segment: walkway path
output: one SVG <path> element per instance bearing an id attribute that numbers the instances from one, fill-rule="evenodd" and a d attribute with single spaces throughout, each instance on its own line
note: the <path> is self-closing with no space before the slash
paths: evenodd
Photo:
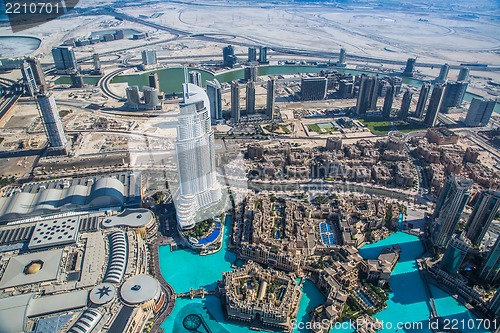
<path id="1" fill-rule="evenodd" d="M 163 333 L 163 329 L 160 327 L 165 320 L 172 312 L 174 308 L 176 296 L 175 292 L 171 286 L 166 282 L 161 273 L 159 258 L 159 247 L 168 244 L 167 238 L 160 236 L 151 244 L 151 269 L 153 274 L 158 280 L 162 286 L 166 295 L 166 300 L 165 304 L 162 309 L 158 312 L 158 316 L 154 318 L 154 323 L 150 331 L 152 333 Z"/>

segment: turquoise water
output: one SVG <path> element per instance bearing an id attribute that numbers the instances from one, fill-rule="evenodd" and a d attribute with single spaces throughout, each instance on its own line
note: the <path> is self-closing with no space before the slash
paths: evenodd
<path id="1" fill-rule="evenodd" d="M 412 325 L 422 325 L 406 329 L 400 329 L 399 332 L 432 332 L 428 327 L 429 308 L 428 298 L 415 261 L 423 252 L 423 247 L 418 237 L 399 232 L 385 239 L 373 244 L 367 245 L 360 250 L 360 254 L 367 259 L 376 259 L 383 248 L 398 243 L 402 249 L 401 257 L 390 279 L 390 283 L 393 291 L 389 295 L 386 309 L 375 315 L 380 321 L 393 324 L 393 328 L 389 328 L 387 324 L 381 332 L 396 332 L 396 326 L 397 322 L 412 323 L 418 323 Z M 205 256 L 201 256 L 189 250 L 179 250 L 171 252 L 169 246 L 161 247 L 160 251 L 161 271 L 167 282 L 171 284 L 177 293 L 189 291 L 189 288 L 198 288 L 202 286 L 210 290 L 216 289 L 216 282 L 222 278 L 222 272 L 232 270 L 231 265 L 236 259 L 236 254 L 227 249 L 231 225 L 231 216 L 227 215 L 223 249 L 216 254 Z M 172 313 L 162 325 L 166 332 L 184 333 L 188 331 L 183 328 L 182 322 L 187 314 L 195 313 L 199 315 L 210 330 L 215 333 L 250 333 L 254 332 L 247 326 L 225 320 L 220 301 L 216 296 L 209 296 L 204 299 L 178 299 Z M 471 319 L 475 318 L 466 308 L 439 288 L 431 286 L 439 315 L 447 319 Z M 324 302 L 325 298 L 311 281 L 305 280 L 303 287 L 303 293 L 299 306 L 297 321 L 305 323 L 309 321 L 309 312 L 316 307 Z M 341 333 L 350 333 L 354 331 L 347 326 L 339 328 L 335 328 L 330 332 Z M 471 330 L 463 329 L 465 333 L 482 332 L 488 331 L 475 329 Z M 294 331 L 301 333 L 309 332 L 303 328 Z M 200 327 L 201 332 L 205 331 Z"/>
<path id="2" fill-rule="evenodd" d="M 421 255 L 424 249 L 418 237 L 400 232 L 398 232 L 385 239 L 373 244 L 367 245 L 360 250 L 360 254 L 367 259 L 376 259 L 383 248 L 394 244 L 398 244 L 402 247 L 401 257 L 392 274 L 390 280 L 392 291 L 389 295 L 389 299 L 387 303 L 387 308 L 375 315 L 375 317 L 384 322 L 391 322 L 395 328 L 398 322 L 411 323 L 420 323 L 399 331 L 410 332 L 431 332 L 428 321 L 430 310 L 428 297 L 425 290 L 424 283 L 420 277 L 415 259 Z M 457 319 L 476 319 L 474 315 L 449 295 L 440 289 L 431 285 L 431 290 L 435 299 L 437 311 L 440 316 L 448 320 Z M 486 330 L 465 328 L 461 331 L 468 333 L 472 333 L 489 332 Z M 395 332 L 397 328 L 389 329 L 385 328 L 379 332 Z M 422 325 L 422 330 L 418 325 Z"/>
<path id="3" fill-rule="evenodd" d="M 299 304 L 299 308 L 296 319 L 298 323 L 306 323 L 310 321 L 310 317 L 308 313 L 319 305 L 324 303 L 326 299 L 323 295 L 310 280 L 305 280 L 303 288 L 303 292 L 301 300 Z M 298 324 L 294 332 L 305 333 L 309 331 L 299 325 Z"/>
<path id="4" fill-rule="evenodd" d="M 176 293 L 186 292 L 191 288 L 197 289 L 202 286 L 209 290 L 215 289 L 217 281 L 223 278 L 221 273 L 232 270 L 231 263 L 242 264 L 236 260 L 236 254 L 227 249 L 231 227 L 232 218 L 229 214 L 226 218 L 223 249 L 215 254 L 205 256 L 201 256 L 191 250 L 179 250 L 171 252 L 169 246 L 164 246 L 159 249 L 161 272 L 165 279 L 174 289 Z M 173 332 L 178 333 L 187 332 L 182 325 L 182 321 L 186 314 L 193 313 L 200 314 L 210 329 L 215 333 L 221 332 L 242 333 L 252 333 L 248 326 L 240 325 L 234 321 L 229 322 L 225 320 L 219 298 L 215 296 L 209 296 L 204 299 L 177 299 L 172 313 L 162 325 L 166 332 Z M 298 320 L 308 322 L 309 318 L 308 312 L 324 302 L 325 298 L 311 281 L 304 281 L 303 294 L 300 302 L 297 316 Z M 296 332 L 307 332 L 297 330 Z"/>

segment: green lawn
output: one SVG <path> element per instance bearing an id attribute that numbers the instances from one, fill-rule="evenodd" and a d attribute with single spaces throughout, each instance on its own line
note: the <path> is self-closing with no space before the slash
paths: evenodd
<path id="1" fill-rule="evenodd" d="M 71 113 L 72 113 L 72 110 L 63 110 L 59 111 L 59 115 L 61 119 L 62 118 Z"/>
<path id="2" fill-rule="evenodd" d="M 277 133 L 291 134 L 291 131 L 288 126 L 289 125 L 285 125 L 271 124 L 273 125 L 268 125 L 264 126 L 264 129 L 270 132 Z"/>
<path id="3" fill-rule="evenodd" d="M 360 122 L 364 124 L 373 134 L 378 135 L 384 135 L 393 130 L 392 122 L 388 121 L 377 121 L 367 120 L 361 119 Z M 395 121 L 395 128 L 399 131 L 405 133 L 420 129 L 425 128 L 416 124 L 410 123 L 404 121 L 398 120 L 400 121 Z"/>
<path id="4" fill-rule="evenodd" d="M 309 131 L 315 132 L 319 134 L 330 134 L 336 132 L 336 131 L 335 127 L 328 128 L 324 128 L 324 132 L 319 125 L 315 124 L 308 124 L 310 125 L 307 125 Z"/>
<path id="5" fill-rule="evenodd" d="M 290 134 L 291 132 L 287 125 L 280 125 L 281 130 L 286 134 Z"/>

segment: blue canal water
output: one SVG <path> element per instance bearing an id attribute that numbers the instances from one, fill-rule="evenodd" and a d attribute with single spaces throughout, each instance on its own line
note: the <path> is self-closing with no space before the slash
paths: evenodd
<path id="1" fill-rule="evenodd" d="M 385 239 L 373 244 L 367 245 L 360 250 L 360 254 L 367 259 L 376 259 L 383 248 L 392 246 L 394 244 L 399 244 L 402 250 L 400 259 L 393 272 L 390 279 L 390 283 L 392 291 L 389 295 L 389 299 L 387 303 L 387 308 L 375 315 L 375 317 L 384 322 L 390 322 L 394 327 L 398 322 L 407 323 L 419 323 L 411 328 L 398 331 L 411 332 L 432 332 L 429 328 L 429 300 L 415 260 L 423 253 L 423 246 L 417 237 L 402 232 L 398 232 Z M 475 319 L 471 312 L 445 292 L 438 288 L 431 285 L 431 290 L 436 303 L 437 312 L 442 317 L 448 320 L 457 319 Z M 464 328 L 463 332 L 472 333 L 489 332 L 478 328 L 470 329 Z M 385 328 L 380 332 L 395 332 L 397 328 L 389 329 Z"/>
<path id="2" fill-rule="evenodd" d="M 398 322 L 420 323 L 424 329 L 417 329 L 399 330 L 399 332 L 432 332 L 427 328 L 429 314 L 428 297 L 418 271 L 415 260 L 423 251 L 423 247 L 418 237 L 399 232 L 385 239 L 373 244 L 367 245 L 360 250 L 360 254 L 367 259 L 376 259 L 383 248 L 398 243 L 402 249 L 400 261 L 396 266 L 390 281 L 393 290 L 390 294 L 386 309 L 375 315 L 379 320 L 392 323 L 395 327 Z M 167 282 L 171 284 L 177 293 L 189 291 L 190 288 L 198 288 L 202 286 L 209 290 L 216 288 L 216 282 L 222 278 L 222 272 L 231 271 L 231 263 L 242 264 L 236 258 L 236 254 L 227 249 L 231 227 L 231 216 L 227 215 L 223 249 L 215 254 L 203 256 L 188 250 L 171 251 L 169 246 L 161 247 L 159 251 L 161 271 Z M 187 314 L 196 314 L 203 319 L 203 323 L 214 333 L 254 333 L 247 326 L 225 320 L 219 298 L 215 296 L 209 296 L 204 299 L 177 299 L 173 312 L 162 325 L 166 332 L 184 333 L 190 331 L 185 330 L 182 323 Z M 442 316 L 449 319 L 466 319 L 475 318 L 467 309 L 450 296 L 440 289 L 431 286 L 438 312 Z M 300 302 L 296 321 L 305 323 L 309 321 L 309 312 L 316 307 L 324 302 L 325 298 L 319 291 L 312 282 L 306 280 L 303 285 L 303 295 Z M 334 328 L 331 332 L 340 333 L 350 333 L 354 330 L 347 328 Z M 486 332 L 477 329 L 471 330 L 464 329 L 465 333 Z M 396 332 L 396 328 L 383 330 L 380 332 Z M 294 330 L 300 333 L 309 332 L 304 328 Z M 200 327 L 199 332 L 207 331 Z"/>

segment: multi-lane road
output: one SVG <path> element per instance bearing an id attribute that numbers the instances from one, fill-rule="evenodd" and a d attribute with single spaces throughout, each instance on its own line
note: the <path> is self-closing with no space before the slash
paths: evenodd
<path id="1" fill-rule="evenodd" d="M 168 32 L 176 37 L 187 36 L 191 38 L 196 39 L 225 44 L 229 44 L 247 47 L 254 46 L 260 42 L 248 37 L 231 34 L 219 33 L 215 34 L 209 33 L 198 33 L 194 34 L 189 31 L 171 27 L 156 23 L 143 19 L 131 16 L 124 13 L 118 12 L 113 7 L 106 7 L 102 9 L 94 9 L 89 8 L 80 10 L 80 14 L 93 15 L 109 15 L 121 19 L 151 27 L 159 30 Z M 315 57 L 327 59 L 334 57 L 338 57 L 339 52 L 316 51 L 304 49 L 274 45 L 271 43 L 266 43 L 273 51 L 277 53 L 301 56 Z M 349 58 L 353 60 L 381 64 L 385 64 L 398 65 L 402 66 L 406 65 L 406 59 L 397 60 L 391 59 L 357 55 L 355 54 L 349 54 Z M 418 62 L 415 66 L 432 68 L 441 66 L 441 63 Z M 500 66 L 489 66 L 487 67 L 473 67 L 477 71 L 500 71 Z M 449 65 L 453 69 L 459 69 L 461 65 Z M 240 41 L 233 40 L 240 37 Z"/>

